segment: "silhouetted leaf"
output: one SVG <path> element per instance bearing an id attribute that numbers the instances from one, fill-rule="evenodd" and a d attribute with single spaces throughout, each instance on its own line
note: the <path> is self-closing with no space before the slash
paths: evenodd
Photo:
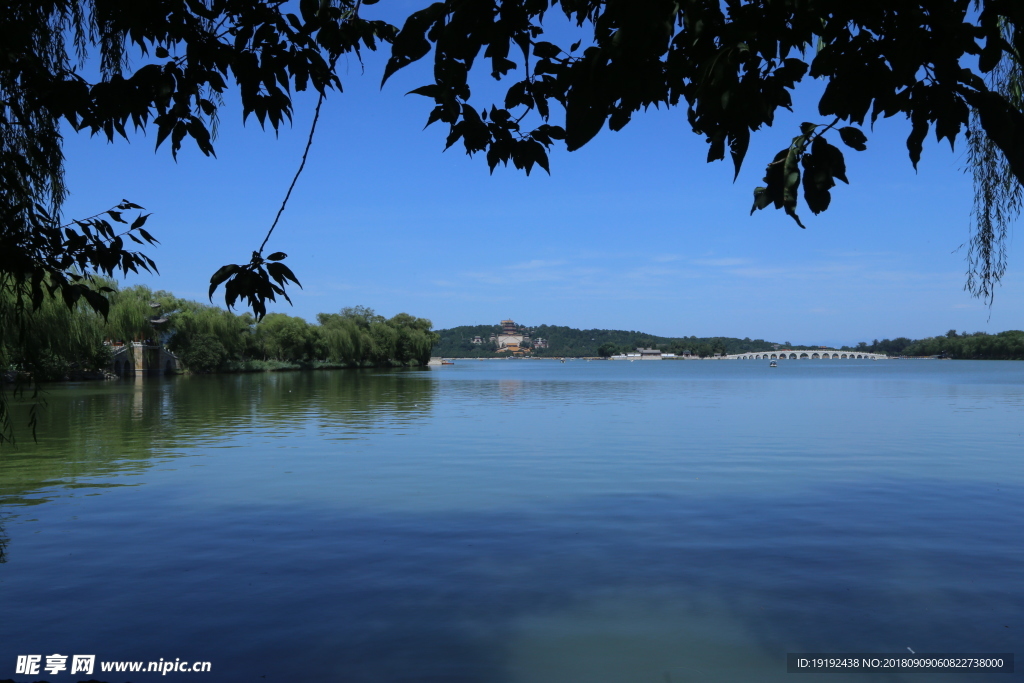
<path id="1" fill-rule="evenodd" d="M 220 284 L 226 281 L 232 275 L 239 271 L 240 267 L 234 264 L 228 264 L 218 269 L 210 279 L 209 297 L 212 302 L 212 295 Z"/>
<path id="2" fill-rule="evenodd" d="M 929 128 L 929 122 L 923 117 L 918 117 L 917 120 L 912 120 L 912 128 L 911 133 L 907 139 L 907 146 L 912 164 L 916 170 L 923 148 L 923 142 L 927 135 Z"/>
<path id="3" fill-rule="evenodd" d="M 734 135 L 730 141 L 730 151 L 734 166 L 734 182 L 736 181 L 748 148 L 750 139 L 750 133 L 748 129 L 743 129 Z"/>
<path id="4" fill-rule="evenodd" d="M 409 16 L 400 32 L 395 36 L 392 46 L 392 56 L 387 62 L 382 80 L 382 85 L 389 79 L 394 72 L 421 58 L 430 51 L 430 43 L 426 36 L 427 30 L 437 22 L 442 20 L 445 12 L 445 4 L 441 2 L 436 2 L 426 8 Z"/>
<path id="5" fill-rule="evenodd" d="M 561 53 L 561 49 L 552 43 L 543 41 L 534 43 L 533 50 L 535 56 L 544 59 L 549 59 L 557 57 Z"/>
<path id="6" fill-rule="evenodd" d="M 109 303 L 108 299 L 98 292 L 90 289 L 86 287 L 81 290 L 84 297 L 91 308 L 105 319 L 107 319 L 109 312 Z"/>
<path id="7" fill-rule="evenodd" d="M 862 131 L 854 127 L 848 127 L 839 128 L 839 133 L 842 140 L 846 145 L 858 151 L 864 151 L 868 148 L 866 146 L 867 138 Z"/>
<path id="8" fill-rule="evenodd" d="M 760 210 L 765 208 L 773 202 L 768 192 L 766 187 L 756 187 L 754 191 L 754 202 L 750 212 L 751 216 L 755 210 Z"/>
<path id="9" fill-rule="evenodd" d="M 301 285 L 292 272 L 287 266 L 281 263 L 269 263 L 267 268 L 271 276 L 279 283 L 283 285 L 285 284 L 286 280 L 290 280 L 301 287 Z"/>

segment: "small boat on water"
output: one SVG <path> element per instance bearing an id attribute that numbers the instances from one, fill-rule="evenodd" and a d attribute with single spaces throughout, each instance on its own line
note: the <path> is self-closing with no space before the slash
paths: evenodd
<path id="1" fill-rule="evenodd" d="M 451 359 L 442 359 L 441 364 L 444 365 L 454 365 L 455 361 Z"/>
<path id="2" fill-rule="evenodd" d="M 769 365 L 769 367 L 777 367 L 777 365 L 778 365 L 776 360 L 772 360 Z"/>

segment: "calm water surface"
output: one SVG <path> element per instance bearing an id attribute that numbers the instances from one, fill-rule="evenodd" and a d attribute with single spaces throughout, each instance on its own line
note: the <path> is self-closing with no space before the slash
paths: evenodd
<path id="1" fill-rule="evenodd" d="M 184 378 L 52 387 L 40 423 L 40 442 L 0 451 L 0 524 L 6 537 L 6 563 L 0 566 L 0 679 L 74 681 L 72 675 L 15 676 L 18 654 L 95 654 L 98 660 L 208 660 L 211 674 L 93 674 L 107 681 L 574 682 L 794 681 L 803 676 L 786 673 L 786 652 L 1024 652 L 1024 362 L 855 361 L 709 362 L 460 361 L 457 365 L 418 371 L 360 371 Z M 810 675 L 815 681 L 1024 681 L 1024 661 L 1014 674 Z"/>

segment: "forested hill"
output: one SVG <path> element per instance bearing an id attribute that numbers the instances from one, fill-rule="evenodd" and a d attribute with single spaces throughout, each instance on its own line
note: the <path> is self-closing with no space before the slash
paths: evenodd
<path id="1" fill-rule="evenodd" d="M 639 347 L 660 349 L 666 352 L 682 353 L 687 350 L 694 354 L 707 356 L 716 353 L 736 353 L 751 351 L 772 350 L 772 342 L 761 340 L 741 339 L 725 337 L 702 338 L 694 337 L 661 337 L 637 331 L 594 329 L 582 330 L 563 326 L 541 325 L 530 328 L 532 340 L 540 338 L 547 340 L 548 348 L 533 349 L 532 355 L 540 357 L 561 356 L 571 357 L 609 355 L 624 352 L 632 352 Z M 432 350 L 432 355 L 446 357 L 495 357 L 494 346 L 488 343 L 488 337 L 499 329 L 491 324 L 490 325 L 462 326 L 434 331 L 441 337 Z M 478 345 L 471 343 L 474 336 L 481 336 L 485 344 Z"/>
<path id="2" fill-rule="evenodd" d="M 533 341 L 539 338 L 547 340 L 550 347 L 532 350 L 532 355 L 542 357 L 608 356 L 624 352 L 632 352 L 638 347 L 657 348 L 665 352 L 680 354 L 687 351 L 694 355 L 705 357 L 720 353 L 731 354 L 772 350 L 775 343 L 759 339 L 722 337 L 661 337 L 636 331 L 595 329 L 583 330 L 561 326 L 541 325 L 530 329 Z M 958 332 L 951 330 L 944 335 L 917 340 L 901 337 L 859 343 L 854 347 L 842 346 L 840 350 L 856 350 L 893 356 L 936 356 L 960 359 L 1024 360 L 1024 331 L 1011 330 L 995 334 Z M 439 338 L 430 355 L 448 357 L 496 357 L 493 344 L 487 343 L 490 335 L 499 330 L 498 325 L 459 326 L 435 331 Z M 794 345 L 787 341 L 780 344 L 785 348 L 799 350 L 815 349 L 819 347 Z M 485 342 L 478 346 L 471 342 L 474 336 L 480 336 Z"/>

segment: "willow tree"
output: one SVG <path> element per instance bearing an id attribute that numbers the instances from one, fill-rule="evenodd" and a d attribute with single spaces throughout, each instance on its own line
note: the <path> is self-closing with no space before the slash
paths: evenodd
<path id="1" fill-rule="evenodd" d="M 214 339 L 224 350 L 227 357 L 245 358 L 257 353 L 258 346 L 254 331 L 255 322 L 252 316 L 246 313 L 240 315 L 215 307 L 191 301 L 181 301 L 176 307 L 168 312 L 167 333 L 169 337 L 168 345 L 171 350 L 177 352 L 189 352 L 199 339 Z"/>
<path id="2" fill-rule="evenodd" d="M 85 369 L 95 369 L 103 363 L 104 319 L 82 302 L 69 309 L 62 301 L 46 297 L 32 317 L 30 327 L 17 324 L 17 301 L 10 291 L 0 293 L 0 367 L 30 373 L 34 379 L 54 379 L 60 377 L 73 365 Z"/>
<path id="3" fill-rule="evenodd" d="M 438 334 L 432 331 L 432 322 L 428 319 L 416 317 L 406 313 L 399 313 L 388 320 L 387 324 L 397 331 L 393 359 L 402 364 L 427 364 L 434 346 L 440 338 Z"/>
<path id="4" fill-rule="evenodd" d="M 13 324 L 24 325 L 26 316 L 54 296 L 70 308 L 82 301 L 105 316 L 109 309 L 106 292 L 92 285 L 89 278 L 157 269 L 149 256 L 125 247 L 133 242 L 155 244 L 140 205 L 124 200 L 89 217 L 66 221 L 60 212 L 66 195 L 61 127 L 107 138 L 129 138 L 129 130 L 155 129 L 156 146 L 166 145 L 175 156 L 187 137 L 205 154 L 212 155 L 218 107 L 233 81 L 246 118 L 254 114 L 261 125 L 276 129 L 292 118 L 291 93 L 312 87 L 322 95 L 341 84 L 333 66 L 341 55 L 372 47 L 392 29 L 385 23 L 364 21 L 357 15 L 358 0 L 301 0 L 295 9 L 275 0 L 187 0 L 183 2 L 124 2 L 120 0 L 16 0 L 4 4 L 0 20 L 0 291 L 14 297 Z M 248 263 L 223 275 L 230 296 L 240 297 L 259 312 L 296 277 L 281 262 L 281 252 L 263 258 L 266 238 Z M 0 393 L 0 418 L 6 414 L 6 402 Z"/>
<path id="5" fill-rule="evenodd" d="M 157 336 L 153 321 L 157 316 L 158 306 L 154 307 L 153 293 L 148 287 L 136 286 L 113 291 L 108 294 L 109 308 L 106 316 L 105 333 L 110 340 L 125 342 L 142 341 Z"/>
<path id="6" fill-rule="evenodd" d="M 61 126 L 111 139 L 129 137 L 129 129 L 154 128 L 157 148 L 167 143 L 174 156 L 189 137 L 205 155 L 212 155 L 218 106 L 234 80 L 245 120 L 251 115 L 275 129 L 291 120 L 291 92 L 312 88 L 322 94 L 341 85 L 333 67 L 340 55 L 374 47 L 379 36 L 388 37 L 389 25 L 359 19 L 356 0 L 301 0 L 294 14 L 281 1 L 189 0 L 182 2 L 124 2 L 120 0 L 18 0 L 6 3 L 0 17 L 0 178 L 0 283 L 36 308 L 44 296 L 60 294 L 69 305 L 82 298 L 102 312 L 107 305 L 85 282 L 92 273 L 109 275 L 156 268 L 148 256 L 125 248 L 126 241 L 155 242 L 144 226 L 147 214 L 132 215 L 142 207 L 126 201 L 84 220 L 62 222 L 60 209 L 67 192 L 64 182 Z M 265 312 L 265 301 L 283 293 L 283 284 L 296 279 L 281 262 L 282 253 L 263 258 L 266 239 L 248 263 L 222 276 L 231 293 Z"/>
<path id="7" fill-rule="evenodd" d="M 1020 214 L 1024 196 L 1022 185 L 999 146 L 987 135 L 978 110 L 972 113 L 968 131 L 968 150 L 969 166 L 973 176 L 975 192 L 973 212 L 974 230 L 968 249 L 968 278 L 965 288 L 976 296 L 992 303 L 995 292 L 994 287 L 1004 275 L 1007 265 L 1007 244 L 1011 226 Z M 1015 110 L 1024 110 L 1024 68 L 1018 55 L 1004 54 L 987 75 L 986 79 L 991 90 L 1002 93 Z M 1014 39 L 1014 27 L 1006 22 L 1002 27 L 1004 40 L 1010 45 Z"/>
<path id="8" fill-rule="evenodd" d="M 357 365 L 365 361 L 372 344 L 372 340 L 364 329 L 353 317 L 340 314 L 321 313 L 316 316 L 319 324 L 319 337 L 325 351 L 325 360 L 352 365 Z"/>
<path id="9" fill-rule="evenodd" d="M 301 362 L 315 359 L 316 328 L 302 318 L 279 313 L 271 313 L 263 318 L 256 327 L 255 333 L 258 343 L 266 353 L 266 358 L 281 361 Z"/>

